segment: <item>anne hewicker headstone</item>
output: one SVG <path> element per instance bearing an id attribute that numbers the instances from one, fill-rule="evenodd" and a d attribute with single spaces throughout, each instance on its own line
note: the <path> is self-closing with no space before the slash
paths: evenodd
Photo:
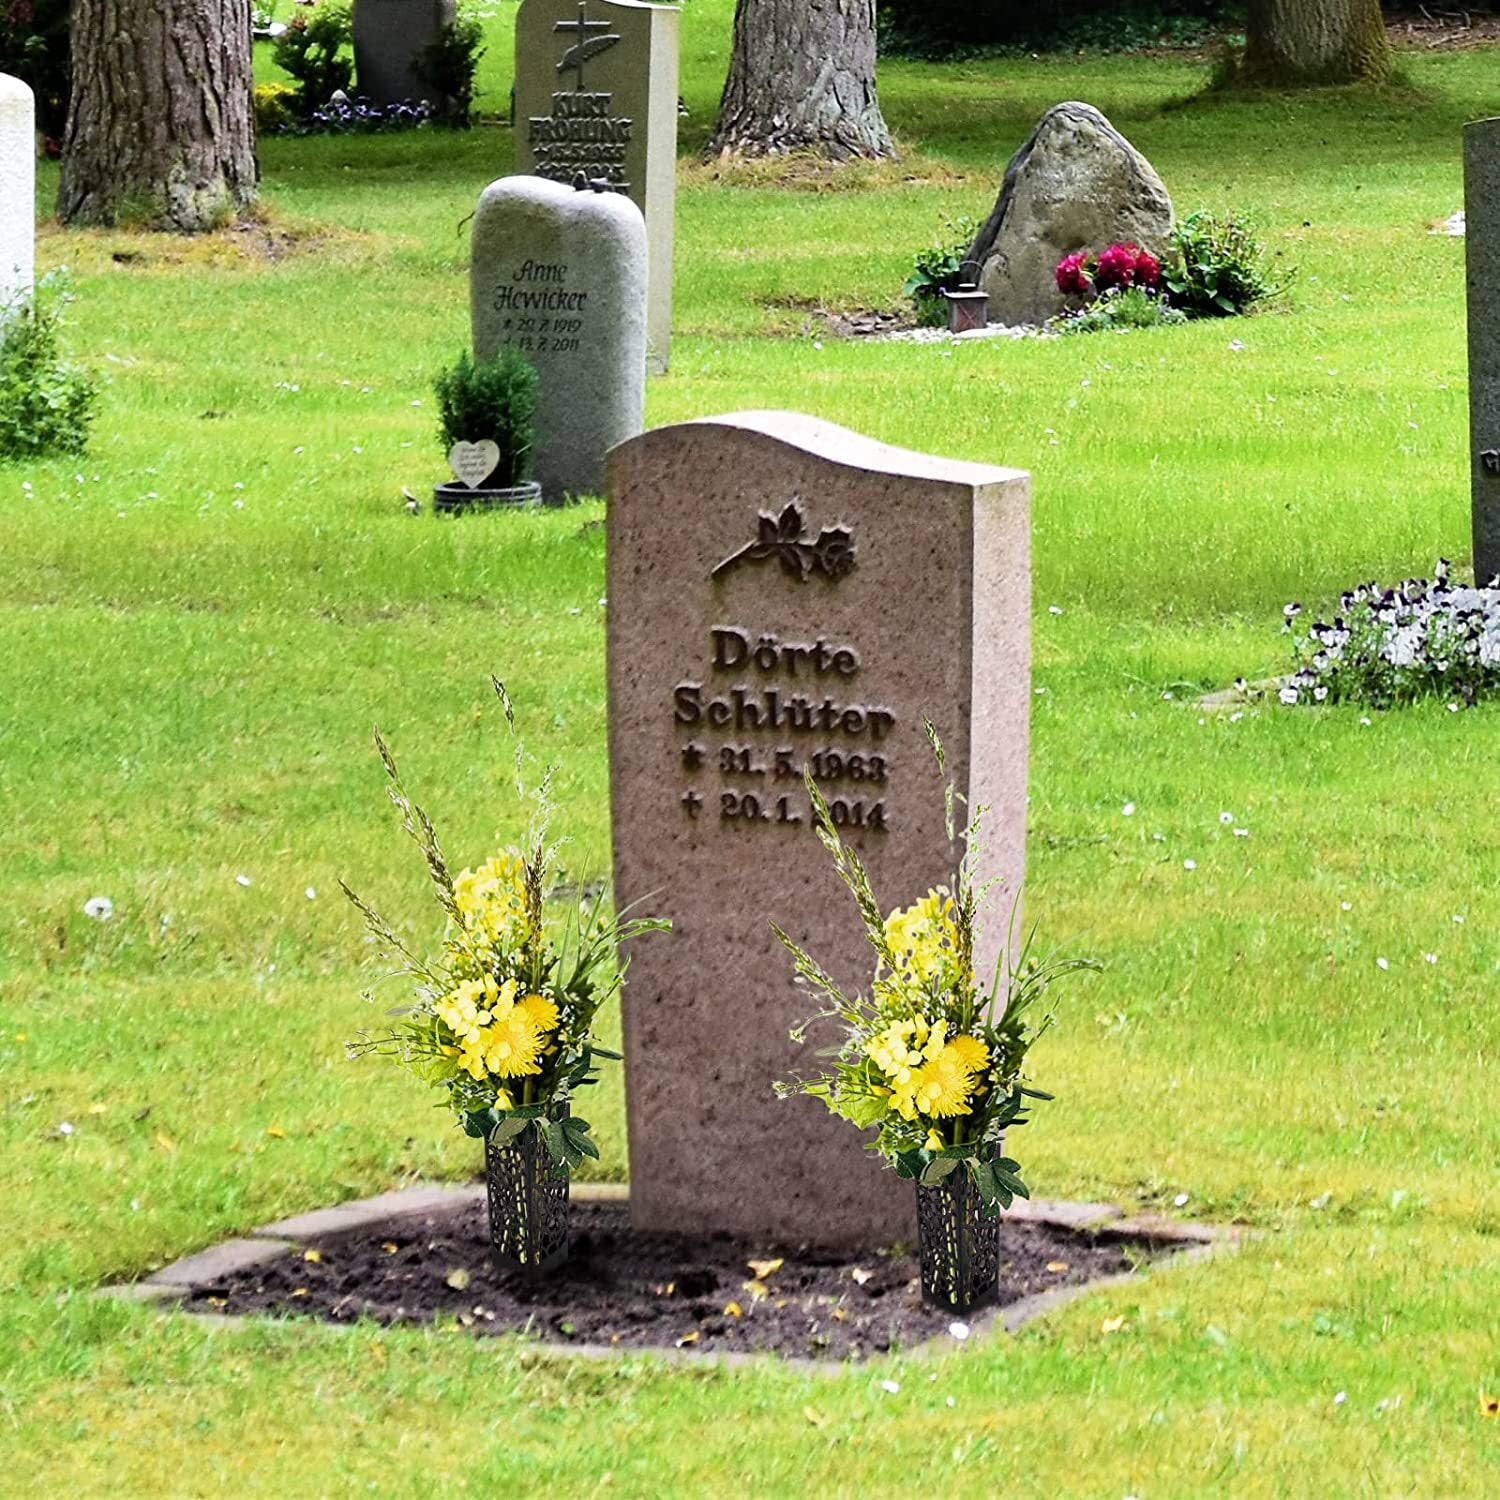
<path id="1" fill-rule="evenodd" d="M 567 183 L 579 176 L 606 181 L 635 201 L 646 219 L 649 261 L 648 366 L 657 373 L 667 368 L 670 345 L 678 89 L 679 8 L 633 0 L 523 0 L 517 19 L 515 93 L 516 170 Z"/>
<path id="2" fill-rule="evenodd" d="M 632 200 L 618 194 L 570 187 L 531 176 L 511 176 L 492 183 L 481 196 L 473 222 L 471 258 L 471 319 L 474 356 L 485 361 L 507 343 L 524 353 L 537 369 L 536 445 L 532 477 L 541 483 L 544 502 L 603 493 L 605 456 L 611 447 L 640 432 L 643 423 L 645 368 L 645 226 Z"/>
<path id="3" fill-rule="evenodd" d="M 1464 156 L 1472 526 L 1476 581 L 1483 586 L 1500 572 L 1500 327 L 1500 173 L 1500 117 L 1470 123 L 1464 130 Z"/>
<path id="4" fill-rule="evenodd" d="M 0 73 L 0 315 L 20 295 L 30 292 L 34 276 L 35 172 L 36 141 L 33 91 L 22 81 Z"/>
<path id="5" fill-rule="evenodd" d="M 353 44 L 355 59 L 355 79 L 358 92 L 385 106 L 398 101 L 426 99 L 440 109 L 447 104 L 417 73 L 417 63 L 424 49 L 437 40 L 444 28 L 455 21 L 457 0 L 355 0 L 353 15 Z"/>
<path id="6" fill-rule="evenodd" d="M 847 839 L 862 852 L 884 905 L 908 904 L 950 876 L 957 853 L 944 832 L 943 786 L 922 728 L 925 714 L 939 727 L 965 805 L 989 804 L 983 870 L 999 879 L 988 941 L 993 956 L 1019 889 L 1023 864 L 1029 700 L 1029 481 L 1026 473 L 903 452 L 794 412 L 753 412 L 655 429 L 611 453 L 608 522 L 608 684 L 616 901 L 672 918 L 672 935 L 633 954 L 623 998 L 633 1218 L 640 1227 L 872 1247 L 913 1235 L 913 1189 L 880 1164 L 854 1129 L 811 1099 L 777 1100 L 772 1081 L 815 1067 L 814 1049 L 837 1040 L 829 1031 L 798 1047 L 787 1032 L 815 1008 L 769 926 L 776 919 L 847 987 L 867 985 L 873 957 L 856 912 L 813 828 L 802 769 L 811 766 Z"/>

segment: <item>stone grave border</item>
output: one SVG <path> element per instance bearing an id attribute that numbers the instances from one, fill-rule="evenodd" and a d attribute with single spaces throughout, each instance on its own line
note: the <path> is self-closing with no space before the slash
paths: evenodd
<path id="1" fill-rule="evenodd" d="M 343 1235 L 392 1220 L 482 1203 L 487 1193 L 484 1184 L 418 1185 L 281 1219 L 180 1259 L 139 1280 L 102 1286 L 91 1294 L 97 1298 L 150 1305 L 168 1313 L 226 1275 L 276 1259 L 309 1239 Z M 1175 1252 L 1152 1264 L 1152 1272 L 1234 1251 L 1254 1233 L 1238 1226 L 1179 1221 L 1149 1212 L 1130 1214 L 1115 1204 L 1058 1200 L 1016 1201 L 1004 1217 L 1008 1221 L 1033 1223 L 1112 1240 L 1140 1241 Z M 875 1366 L 876 1360 L 832 1362 L 758 1351 L 697 1352 L 673 1348 L 621 1348 L 595 1344 L 552 1344 L 536 1339 L 527 1343 L 527 1353 L 546 1358 L 624 1359 L 641 1357 L 702 1367 L 774 1366 L 826 1375 Z M 1135 1283 L 1142 1273 L 1128 1272 L 1036 1293 L 1003 1307 L 986 1309 L 970 1320 L 971 1340 L 1012 1332 L 1089 1293 Z M 628 1203 L 628 1185 L 574 1181 L 570 1194 L 576 1203 Z M 262 1314 L 194 1313 L 189 1316 L 211 1328 L 237 1328 L 277 1321 Z M 940 1334 L 901 1352 L 897 1357 L 925 1359 L 960 1344 Z M 303 1319 L 298 1324 L 337 1334 L 358 1326 Z"/>

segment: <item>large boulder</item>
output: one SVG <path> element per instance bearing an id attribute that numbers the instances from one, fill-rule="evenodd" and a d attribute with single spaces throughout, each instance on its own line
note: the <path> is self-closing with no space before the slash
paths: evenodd
<path id="1" fill-rule="evenodd" d="M 1039 323 L 1061 311 L 1065 302 L 1055 284 L 1055 267 L 1064 256 L 1082 250 L 1102 251 L 1111 242 L 1130 241 L 1160 256 L 1166 249 L 1173 223 L 1173 209 L 1167 190 L 1150 163 L 1091 105 L 1067 101 L 1048 110 L 1008 166 L 997 202 L 968 254 L 980 267 L 979 285 L 989 294 L 990 318 L 1010 325 Z"/>

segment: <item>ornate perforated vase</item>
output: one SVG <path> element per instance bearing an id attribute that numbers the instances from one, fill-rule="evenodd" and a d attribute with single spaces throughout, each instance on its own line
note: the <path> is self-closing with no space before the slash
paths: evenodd
<path id="1" fill-rule="evenodd" d="M 999 1242 L 999 1209 L 985 1210 L 978 1190 L 967 1171 L 955 1170 L 935 1186 L 916 1185 L 922 1291 L 926 1302 L 961 1314 L 995 1300 L 998 1295 Z"/>
<path id="2" fill-rule="evenodd" d="M 566 1164 L 553 1161 L 537 1128 L 531 1127 L 501 1146 L 486 1140 L 486 1180 L 493 1260 L 499 1269 L 540 1276 L 554 1269 L 568 1258 L 569 1172 Z"/>

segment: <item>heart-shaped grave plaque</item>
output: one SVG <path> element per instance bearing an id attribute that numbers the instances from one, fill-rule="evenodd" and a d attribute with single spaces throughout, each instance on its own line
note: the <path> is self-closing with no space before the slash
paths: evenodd
<path id="1" fill-rule="evenodd" d="M 497 444 L 490 439 L 474 443 L 460 440 L 449 449 L 448 459 L 453 472 L 458 480 L 471 489 L 479 487 L 493 472 L 499 464 L 500 452 Z"/>

